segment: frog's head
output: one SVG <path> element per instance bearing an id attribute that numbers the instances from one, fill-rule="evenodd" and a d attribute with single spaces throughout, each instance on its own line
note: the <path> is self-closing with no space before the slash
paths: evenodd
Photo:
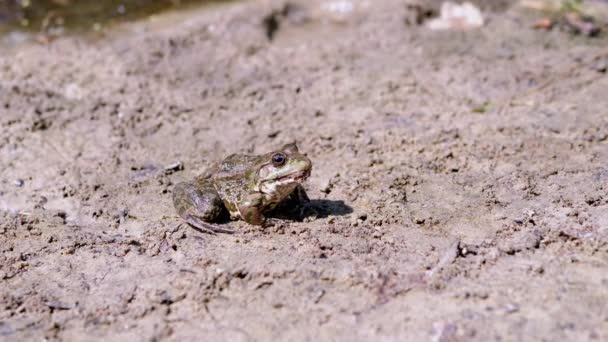
<path id="1" fill-rule="evenodd" d="M 312 165 L 310 159 L 300 153 L 295 143 L 291 143 L 284 146 L 280 149 L 266 154 L 261 157 L 261 164 L 255 178 L 255 188 L 259 191 L 268 195 L 277 196 L 281 198 L 286 196 L 293 191 L 296 186 L 310 176 Z"/>

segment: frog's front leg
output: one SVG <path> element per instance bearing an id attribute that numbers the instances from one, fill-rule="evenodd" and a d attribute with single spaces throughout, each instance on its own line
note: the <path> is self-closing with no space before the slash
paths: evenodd
<path id="1" fill-rule="evenodd" d="M 309 198 L 304 188 L 300 183 L 289 196 L 290 205 L 293 205 L 293 208 L 298 210 L 298 219 L 303 220 L 307 217 L 311 216 L 318 217 L 319 213 Z"/>
<path id="2" fill-rule="evenodd" d="M 203 179 L 192 182 L 183 182 L 176 185 L 173 190 L 173 202 L 178 214 L 190 225 L 209 233 L 232 233 L 235 231 L 221 228 L 215 225 L 209 223 L 217 219 L 223 209 L 223 204 L 221 199 L 216 190 L 211 183 Z"/>
<path id="3" fill-rule="evenodd" d="M 255 193 L 249 195 L 246 200 L 239 205 L 238 209 L 240 213 L 242 219 L 248 223 L 255 225 L 265 225 L 267 220 L 263 214 L 264 209 L 265 210 L 263 194 L 259 193 Z"/>
<path id="4" fill-rule="evenodd" d="M 294 190 L 290 195 L 290 198 L 298 203 L 306 203 L 310 202 L 310 200 L 304 188 L 301 184 L 298 184 Z"/>

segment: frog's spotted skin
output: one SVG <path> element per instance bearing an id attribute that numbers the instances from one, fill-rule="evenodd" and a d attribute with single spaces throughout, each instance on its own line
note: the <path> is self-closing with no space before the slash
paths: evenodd
<path id="1" fill-rule="evenodd" d="M 231 233 L 231 230 L 223 229 L 212 224 L 218 217 L 225 207 L 228 211 L 232 219 L 241 219 L 251 224 L 262 225 L 267 221 L 263 213 L 272 209 L 290 194 L 301 200 L 309 200 L 300 184 L 310 175 L 312 164 L 308 158 L 299 152 L 296 144 L 287 144 L 280 149 L 260 156 L 252 156 L 235 154 L 228 157 L 191 182 L 183 182 L 176 185 L 173 191 L 173 201 L 178 214 L 193 226 L 208 232 L 220 232 Z"/>

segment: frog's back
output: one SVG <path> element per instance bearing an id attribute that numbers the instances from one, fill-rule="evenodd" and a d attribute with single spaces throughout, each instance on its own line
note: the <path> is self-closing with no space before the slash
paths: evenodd
<path id="1" fill-rule="evenodd" d="M 232 213 L 237 210 L 238 205 L 246 196 L 251 190 L 250 177 L 256 163 L 258 157 L 239 154 L 232 154 L 206 172 L 207 177 L 211 180 L 223 201 L 227 209 Z"/>
<path id="2" fill-rule="evenodd" d="M 208 172 L 214 181 L 219 181 L 237 178 L 244 178 L 247 176 L 247 172 L 252 169 L 257 158 L 253 156 L 238 154 L 234 154 L 229 156 L 219 163 L 217 164 Z"/>

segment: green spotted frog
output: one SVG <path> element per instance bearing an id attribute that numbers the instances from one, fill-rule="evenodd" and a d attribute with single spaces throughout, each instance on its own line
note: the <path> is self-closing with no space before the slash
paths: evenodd
<path id="1" fill-rule="evenodd" d="M 301 183 L 310 176 L 312 165 L 311 160 L 301 153 L 295 143 L 290 143 L 277 150 L 257 156 L 233 154 L 209 169 L 203 174 L 190 181 L 178 183 L 173 190 L 173 202 L 178 214 L 189 224 L 203 231 L 213 233 L 220 232 L 233 234 L 233 230 L 221 228 L 213 223 L 219 218 L 222 211 L 227 210 L 233 220 L 240 219 L 254 225 L 266 225 L 270 223 L 263 213 L 273 210 L 280 202 L 289 197 L 301 202 L 309 202 L 308 198 Z"/>

